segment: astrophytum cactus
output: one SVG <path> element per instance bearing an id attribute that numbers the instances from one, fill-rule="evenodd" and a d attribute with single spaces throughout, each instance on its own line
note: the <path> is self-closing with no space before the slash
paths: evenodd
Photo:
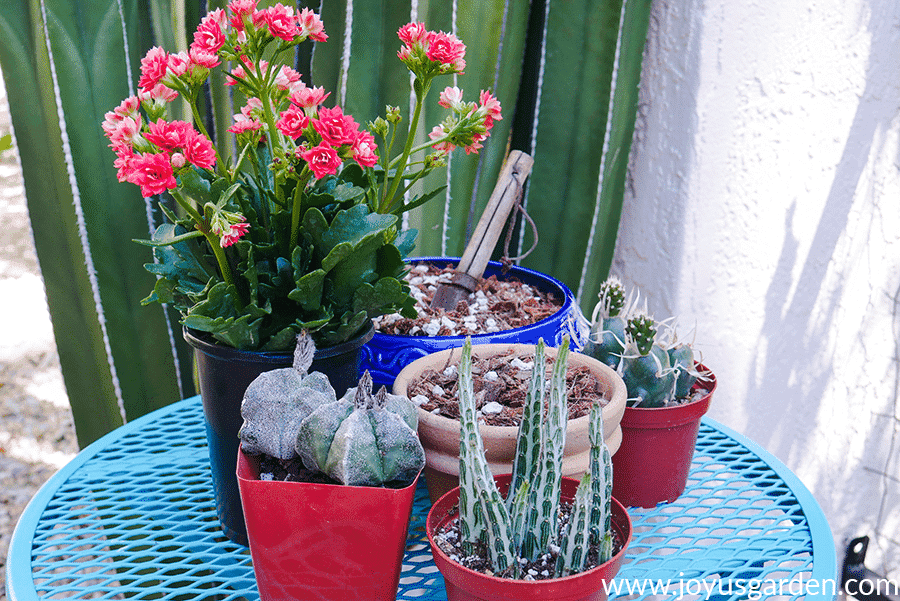
<path id="1" fill-rule="evenodd" d="M 307 468 L 320 471 L 346 485 L 361 486 L 378 486 L 388 484 L 409 485 L 425 464 L 424 451 L 416 434 L 417 418 L 415 406 L 405 397 L 389 394 L 383 387 L 373 396 L 371 375 L 366 371 L 356 388 L 352 388 L 339 400 L 321 405 L 302 421 L 296 439 L 296 451 Z"/>
<path id="2" fill-rule="evenodd" d="M 336 401 L 336 394 L 324 373 L 308 371 L 312 364 L 315 348 L 312 338 L 305 331 L 298 336 L 292 367 L 272 370 L 260 374 L 246 389 L 242 403 L 241 412 L 244 422 L 239 431 L 243 451 L 253 454 L 266 454 L 286 461 L 296 456 L 295 443 L 301 422 L 320 405 Z"/>

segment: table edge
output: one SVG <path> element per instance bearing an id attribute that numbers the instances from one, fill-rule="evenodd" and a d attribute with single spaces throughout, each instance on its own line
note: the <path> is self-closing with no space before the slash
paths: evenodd
<path id="1" fill-rule="evenodd" d="M 33 535 L 44 510 L 60 486 L 85 463 L 104 449 L 112 442 L 121 438 L 166 414 L 179 410 L 193 403 L 199 402 L 200 396 L 196 395 L 155 410 L 123 425 L 101 437 L 83 449 L 68 463 L 61 468 L 46 481 L 28 503 L 20 516 L 11 537 L 6 559 L 6 594 L 9 601 L 35 601 L 39 599 L 34 583 L 32 570 L 27 573 L 28 579 L 17 578 L 10 566 L 15 565 L 31 565 L 32 536 L 26 542 L 20 534 L 30 530 Z M 24 570 L 15 570 L 21 574 Z"/>
<path id="2" fill-rule="evenodd" d="M 838 569 L 835 543 L 833 533 L 822 509 L 809 489 L 781 460 L 744 435 L 707 416 L 702 416 L 701 423 L 715 429 L 743 445 L 765 462 L 789 487 L 800 503 L 809 525 L 813 551 L 813 570 L 810 579 L 820 581 L 833 580 L 839 590 L 841 584 Z M 834 599 L 824 593 L 814 595 L 806 595 L 805 600 L 824 599 Z"/>

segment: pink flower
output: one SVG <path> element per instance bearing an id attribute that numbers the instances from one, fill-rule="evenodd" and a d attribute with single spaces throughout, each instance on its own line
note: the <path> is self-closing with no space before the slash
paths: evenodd
<path id="1" fill-rule="evenodd" d="M 257 0 L 232 0 L 227 7 L 236 15 L 252 15 L 256 10 L 257 4 Z"/>
<path id="2" fill-rule="evenodd" d="M 464 147 L 466 154 L 477 153 L 483 146 L 479 143 L 488 137 L 480 134 L 475 134 L 473 137 L 472 143 Z"/>
<path id="3" fill-rule="evenodd" d="M 502 120 L 501 107 L 499 100 L 490 93 L 492 92 L 481 90 L 480 99 L 481 106 L 479 110 L 485 111 L 486 115 L 484 123 L 486 129 L 490 130 L 495 120 Z"/>
<path id="4" fill-rule="evenodd" d="M 447 66 L 450 72 L 454 72 L 461 73 L 465 67 L 465 63 L 464 59 L 466 47 L 456 36 L 442 32 L 428 32 L 428 40 L 426 46 L 426 56 L 429 60 L 441 63 L 442 66 Z"/>
<path id="5" fill-rule="evenodd" d="M 463 92 L 457 86 L 450 87 L 448 86 L 441 92 L 438 104 L 443 107 L 456 110 L 460 110 L 463 106 Z"/>
<path id="6" fill-rule="evenodd" d="M 290 101 L 294 104 L 302 108 L 313 108 L 318 106 L 323 103 L 326 98 L 330 95 L 330 92 L 325 92 L 323 87 L 317 87 L 309 88 L 304 85 L 290 95 Z"/>
<path id="7" fill-rule="evenodd" d="M 180 52 L 176 54 L 170 54 L 168 57 L 167 69 L 169 75 L 179 78 L 185 75 L 189 71 L 190 58 L 186 52 Z"/>
<path id="8" fill-rule="evenodd" d="M 238 134 L 249 132 L 259 131 L 263 126 L 261 122 L 251 119 L 247 119 L 240 115 L 234 115 L 235 124 L 226 130 L 231 133 Z"/>
<path id="9" fill-rule="evenodd" d="M 235 242 L 249 231 L 250 226 L 247 222 L 232 223 L 229 228 L 221 233 L 220 242 L 220 246 L 223 248 L 227 247 L 235 243 Z"/>
<path id="10" fill-rule="evenodd" d="M 308 8 L 303 8 L 298 16 L 298 23 L 301 35 L 306 36 L 315 41 L 324 42 L 329 38 L 324 32 L 324 25 L 319 16 Z"/>
<path id="11" fill-rule="evenodd" d="M 280 113 L 280 118 L 276 123 L 276 127 L 286 136 L 295 139 L 300 137 L 309 124 L 309 117 L 301 110 L 293 107 Z"/>
<path id="12" fill-rule="evenodd" d="M 191 63 L 207 69 L 212 69 L 222 63 L 217 53 L 208 51 L 198 46 L 192 45 L 189 50 L 189 54 Z"/>
<path id="13" fill-rule="evenodd" d="M 226 38 L 222 29 L 224 21 L 224 11 L 219 9 L 209 14 L 203 18 L 193 36 L 193 42 L 190 47 L 192 52 L 196 52 L 205 54 L 216 54 L 226 42 Z"/>
<path id="14" fill-rule="evenodd" d="M 150 90 L 165 76 L 167 68 L 167 54 L 163 48 L 153 46 L 141 60 L 141 76 L 139 80 L 139 87 L 143 90 Z"/>
<path id="15" fill-rule="evenodd" d="M 241 114 L 248 119 L 258 119 L 262 117 L 263 111 L 262 103 L 261 99 L 252 96 L 241 109 Z M 236 115 L 235 118 L 237 120 Z"/>
<path id="16" fill-rule="evenodd" d="M 117 115 L 121 117 L 135 116 L 140 107 L 140 102 L 137 96 L 130 96 L 121 102 L 119 106 L 115 108 L 113 112 Z"/>
<path id="17" fill-rule="evenodd" d="M 125 148 L 131 148 L 141 138 L 142 118 L 139 113 L 132 117 L 126 117 L 116 121 L 112 124 L 103 123 L 104 130 L 111 143 L 110 145 L 114 150 L 118 151 Z"/>
<path id="18" fill-rule="evenodd" d="M 168 189 L 174 189 L 177 185 L 168 154 L 164 153 L 144 154 L 136 155 L 130 162 L 126 180 L 141 187 L 141 193 L 145 198 L 159 194 Z"/>
<path id="19" fill-rule="evenodd" d="M 427 32 L 424 23 L 411 22 L 401 27 L 398 31 L 398 35 L 399 39 L 409 46 L 416 44 L 423 44 L 427 38 Z"/>
<path id="20" fill-rule="evenodd" d="M 352 144 L 356 139 L 359 126 L 350 115 L 344 115 L 340 107 L 329 109 L 324 107 L 318 110 L 317 118 L 312 121 L 313 126 L 327 144 L 337 147 L 346 144 Z"/>
<path id="21" fill-rule="evenodd" d="M 431 140 L 437 140 L 443 137 L 447 134 L 442 125 L 436 125 L 428 135 Z M 437 150 L 440 150 L 448 152 L 452 151 L 456 147 L 448 140 L 445 141 L 432 146 Z"/>
<path id="22" fill-rule="evenodd" d="M 149 124 L 149 130 L 144 137 L 163 151 L 171 151 L 176 148 L 184 148 L 188 142 L 189 138 L 194 132 L 192 125 L 184 121 L 177 121 L 167 122 L 161 119 L 157 121 Z"/>
<path id="23" fill-rule="evenodd" d="M 284 64 L 276 76 L 274 83 L 280 89 L 285 90 L 289 90 L 293 88 L 293 86 L 299 82 L 301 77 L 300 73 Z"/>
<path id="24" fill-rule="evenodd" d="M 171 102 L 178 97 L 178 93 L 174 90 L 160 83 L 158 83 L 150 89 L 139 92 L 138 97 L 142 103 L 145 102 L 153 102 L 157 104 Z"/>
<path id="25" fill-rule="evenodd" d="M 324 142 L 316 146 L 300 153 L 300 157 L 307 162 L 317 179 L 321 179 L 327 175 L 331 175 L 336 173 L 342 162 L 338 154 L 334 148 Z"/>
<path id="26" fill-rule="evenodd" d="M 215 150 L 210 140 L 198 131 L 192 129 L 186 143 L 183 147 L 185 158 L 188 162 L 197 167 L 207 169 L 212 169 L 215 164 L 216 160 Z"/>
<path id="27" fill-rule="evenodd" d="M 117 151 L 117 157 L 114 162 L 114 166 L 117 170 L 117 178 L 119 182 L 128 182 L 128 176 L 133 170 L 131 164 L 135 156 L 135 155 L 131 146 L 125 146 L 118 150 Z"/>
<path id="28" fill-rule="evenodd" d="M 225 85 L 236 85 L 237 81 L 246 78 L 246 72 L 242 66 L 238 66 L 231 70 L 230 77 L 225 81 Z"/>
<path id="29" fill-rule="evenodd" d="M 293 8 L 278 3 L 274 6 L 269 8 L 264 11 L 265 22 L 271 35 L 282 39 L 289 42 L 294 40 L 301 33 L 297 23 Z"/>
<path id="30" fill-rule="evenodd" d="M 352 145 L 353 158 L 363 167 L 372 167 L 377 163 L 378 157 L 375 153 L 377 146 L 373 136 L 367 131 L 360 131 Z"/>

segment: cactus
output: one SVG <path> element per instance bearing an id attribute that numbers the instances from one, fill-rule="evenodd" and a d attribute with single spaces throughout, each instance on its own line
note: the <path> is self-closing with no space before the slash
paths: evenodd
<path id="1" fill-rule="evenodd" d="M 665 406 L 674 400 L 689 397 L 694 384 L 704 376 L 696 370 L 695 354 L 691 344 L 679 342 L 671 318 L 656 322 L 647 313 L 646 304 L 641 311 L 636 310 L 637 299 L 628 300 L 621 282 L 612 275 L 602 286 L 592 319 L 591 339 L 583 352 L 613 367 L 622 376 L 628 390 L 628 405 L 648 408 Z"/>
<path id="2" fill-rule="evenodd" d="M 296 451 L 307 468 L 319 470 L 346 485 L 359 486 L 379 486 L 391 483 L 407 485 L 413 481 L 425 463 L 424 451 L 416 434 L 417 418 L 414 405 L 407 398 L 387 393 L 384 386 L 373 396 L 371 375 L 366 370 L 357 387 L 349 389 L 342 399 L 317 407 L 301 424 L 296 440 Z"/>
<path id="3" fill-rule="evenodd" d="M 597 405 L 591 409 L 591 457 L 596 463 L 579 484 L 570 520 L 564 528 L 557 524 L 562 476 L 561 463 L 565 439 L 567 400 L 565 379 L 569 341 L 566 337 L 559 349 L 552 371 L 549 387 L 545 386 L 544 341 L 540 340 L 536 348 L 534 368 L 519 431 L 510 488 L 504 501 L 498 490 L 484 456 L 483 444 L 478 427 L 472 379 L 472 346 L 469 338 L 464 345 L 459 366 L 460 442 L 460 466 L 459 521 L 463 552 L 470 553 L 480 543 L 487 547 L 495 574 L 521 578 L 522 564 L 548 553 L 556 556 L 554 578 L 583 571 L 592 539 L 599 540 L 600 550 L 611 549 L 612 538 L 609 528 L 609 509 L 611 501 L 611 457 L 603 439 L 601 407 Z"/>
<path id="4" fill-rule="evenodd" d="M 599 360 L 614 369 L 618 367 L 625 345 L 626 311 L 625 311 L 627 299 L 624 287 L 617 277 L 612 276 L 601 285 L 597 303 L 592 314 L 592 324 L 589 340 L 582 352 Z"/>
<path id="5" fill-rule="evenodd" d="M 245 392 L 240 411 L 245 422 L 238 432 L 245 452 L 257 454 L 263 453 L 282 460 L 288 460 L 296 456 L 294 446 L 300 423 L 320 405 L 336 401 L 336 395 L 326 376 L 320 372 L 307 372 L 312 364 L 315 348 L 312 338 L 305 331 L 298 335 L 292 367 L 272 370 L 262 373 L 250 384 Z"/>
<path id="6" fill-rule="evenodd" d="M 241 409 L 244 423 L 239 432 L 244 452 L 256 454 L 263 453 L 284 461 L 299 457 L 308 469 L 319 471 L 346 485 L 362 486 L 409 485 L 425 464 L 424 451 L 416 435 L 417 417 L 415 406 L 405 397 L 389 394 L 383 387 L 373 396 L 371 375 L 366 371 L 357 386 L 338 399 L 326 376 L 318 372 L 308 373 L 315 351 L 313 339 L 305 331 L 298 337 L 293 367 L 264 372 L 251 383 L 245 394 Z"/>
<path id="7" fill-rule="evenodd" d="M 628 389 L 629 401 L 633 406 L 650 407 L 661 407 L 675 398 L 675 386 L 677 375 L 671 366 L 669 355 L 656 341 L 657 326 L 652 318 L 644 313 L 639 313 L 629 318 L 626 330 L 626 348 L 618 370 Z"/>

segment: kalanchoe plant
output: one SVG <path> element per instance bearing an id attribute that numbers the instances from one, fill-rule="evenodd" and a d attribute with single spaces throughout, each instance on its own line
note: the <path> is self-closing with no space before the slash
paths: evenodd
<path id="1" fill-rule="evenodd" d="M 677 399 L 688 397 L 695 382 L 704 377 L 696 368 L 693 348 L 689 343 L 679 342 L 671 318 L 657 322 L 647 312 L 646 307 L 641 310 L 636 309 L 636 298 L 629 301 L 622 285 L 617 278 L 612 277 L 601 286 L 598 302 L 594 310 L 590 340 L 583 352 L 610 365 L 622 376 L 627 388 L 629 406 L 638 406 L 643 408 L 662 407 Z"/>
<path id="2" fill-rule="evenodd" d="M 438 100 L 450 115 L 432 129 L 426 141 L 416 144 L 420 113 L 435 77 L 463 72 L 465 47 L 454 35 L 426 30 L 422 23 L 411 23 L 399 29 L 399 59 L 411 70 L 415 104 L 404 135 L 400 108 L 390 107 L 364 129 L 339 107 L 326 107 L 329 94 L 319 87 L 308 87 L 286 62 L 293 60 L 296 46 L 307 39 L 323 42 L 327 39 L 321 19 L 307 8 L 299 12 L 281 4 L 258 10 L 256 0 L 231 0 L 227 10 L 217 9 L 202 19 L 188 52 L 171 53 L 153 47 L 141 61 L 140 91 L 107 114 L 103 127 L 115 153 L 119 179 L 139 185 L 144 196 L 169 195 L 178 209 L 161 207 L 170 222 L 160 226 L 146 244 L 154 247 L 155 262 L 146 267 L 160 279 L 144 303 L 170 303 L 182 313 L 184 326 L 208 333 L 226 345 L 249 350 L 286 350 L 301 330 L 310 330 L 321 346 L 330 346 L 354 337 L 373 316 L 396 311 L 414 317 L 414 302 L 403 279 L 404 259 L 415 243 L 415 230 L 399 232 L 398 216 L 435 196 L 441 189 L 410 197 L 411 187 L 436 168 L 445 165 L 448 154 L 458 146 L 475 153 L 501 115 L 499 102 L 488 92 L 482 92 L 478 102 L 465 102 L 458 87 L 446 87 Z M 205 128 L 197 102 L 212 69 L 224 69 L 226 79 L 246 102 L 229 130 L 237 141 L 236 158 L 213 144 Z M 168 120 L 168 108 L 179 96 L 189 105 L 193 121 Z M 411 159 L 426 149 L 429 153 L 419 163 Z"/>
<path id="3" fill-rule="evenodd" d="M 545 372 L 545 345 L 541 339 L 536 347 L 535 360 L 519 432 L 509 491 L 505 499 L 500 494 L 484 456 L 484 450 L 478 426 L 472 375 L 472 349 L 470 339 L 464 345 L 459 367 L 460 455 L 459 523 L 463 552 L 471 554 L 479 546 L 487 547 L 494 574 L 523 579 L 523 566 L 548 553 L 555 558 L 553 577 L 560 577 L 584 571 L 591 545 L 598 549 L 598 566 L 612 556 L 612 536 L 610 528 L 612 477 L 611 455 L 602 437 L 602 408 L 595 404 L 590 410 L 591 469 L 581 478 L 567 525 L 561 525 L 559 517 L 563 449 L 565 445 L 567 408 L 566 373 L 569 342 L 567 337 L 559 348 L 548 387 Z"/>
<path id="4" fill-rule="evenodd" d="M 349 389 L 342 399 L 337 399 L 327 379 L 319 372 L 308 373 L 315 350 L 313 340 L 304 332 L 298 338 L 293 367 L 264 372 L 247 388 L 241 408 L 244 424 L 239 432 L 244 452 L 255 454 L 265 454 L 284 461 L 299 457 L 307 469 L 321 472 L 343 484 L 356 486 L 409 485 L 425 465 L 424 451 L 416 435 L 417 415 L 415 407 L 408 398 L 387 393 L 384 386 L 373 396 L 371 375 L 365 371 L 357 387 Z"/>

